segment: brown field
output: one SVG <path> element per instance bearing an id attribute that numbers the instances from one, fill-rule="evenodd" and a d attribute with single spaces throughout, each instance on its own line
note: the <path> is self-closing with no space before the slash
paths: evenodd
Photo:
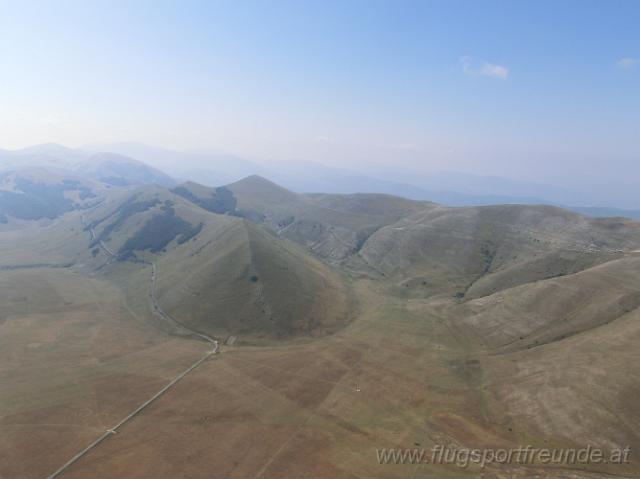
<path id="1" fill-rule="evenodd" d="M 207 478 L 357 477 L 404 478 L 528 477 L 569 478 L 605 477 L 596 471 L 520 468 L 463 469 L 455 466 L 378 465 L 375 450 L 384 447 L 430 448 L 436 444 L 462 444 L 475 447 L 515 447 L 522 443 L 571 445 L 570 441 L 535 427 L 528 417 L 503 407 L 496 399 L 504 390 L 496 379 L 508 369 L 443 320 L 429 302 L 392 300 L 367 281 L 356 285 L 363 304 L 360 316 L 351 325 L 335 335 L 316 340 L 299 340 L 267 347 L 223 347 L 222 353 L 209 359 L 151 406 L 71 467 L 62 478 L 162 477 Z M 3 477 L 43 477 L 83 447 L 199 355 L 204 346 L 194 341 L 166 338 L 122 310 L 116 290 L 109 289 L 111 300 L 73 306 L 95 319 L 68 341 L 79 346 L 76 354 L 57 365 L 50 349 L 46 356 L 57 372 L 51 376 L 40 365 L 22 366 L 22 376 L 32 374 L 26 383 L 39 385 L 21 389 L 13 383 L 10 388 L 21 405 L 3 418 L 3 450 L 11 445 L 10 462 L 2 467 Z M 23 319 L 22 331 L 33 331 L 32 318 Z M 58 321 L 74 322 L 74 315 L 67 312 Z M 47 347 L 47 328 L 38 341 Z M 82 287 L 104 288 L 97 280 Z M 66 424 L 45 429 L 44 422 Z M 19 327 L 15 326 L 14 342 L 20 337 Z M 25 431 L 19 424 L 35 423 Z M 12 399 L 3 397 L 3 404 L 12 404 Z"/>
<path id="2" fill-rule="evenodd" d="M 69 270 L 40 268 L 25 270 L 4 271 L 0 273 L 0 301 L 2 307 L 0 323 L 0 477 L 8 479 L 25 479 L 46 477 L 108 428 L 112 426 L 178 373 L 201 356 L 206 347 L 198 342 L 169 337 L 131 314 L 122 300 L 122 294 L 108 282 L 82 276 Z"/>

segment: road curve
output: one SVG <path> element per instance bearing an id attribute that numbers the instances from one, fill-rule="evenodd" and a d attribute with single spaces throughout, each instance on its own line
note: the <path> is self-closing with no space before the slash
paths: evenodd
<path id="1" fill-rule="evenodd" d="M 212 344 L 212 349 L 208 351 L 188 368 L 179 374 L 151 397 L 126 416 L 112 428 L 108 428 L 104 433 L 82 450 L 75 455 L 58 469 L 47 477 L 47 479 L 54 479 L 58 478 L 63 474 L 76 462 L 99 445 L 110 436 L 117 433 L 120 428 L 139 414 L 146 408 L 170 389 L 188 374 L 194 370 L 203 363 L 206 359 L 219 352 L 219 344 L 217 340 L 205 334 L 190 329 L 179 322 L 162 310 L 158 303 L 155 293 L 155 286 L 157 274 L 156 264 L 152 262 L 151 289 L 150 295 L 152 304 L 153 312 L 175 323 L 180 327 L 190 332 L 191 334 Z M 104 250 L 114 258 L 116 257 L 101 241 L 100 243 Z M 95 235 L 90 227 L 89 230 L 92 239 L 95 240 Z M 84 225 L 84 217 L 82 221 Z"/>
<path id="2" fill-rule="evenodd" d="M 98 245 L 106 252 L 109 258 L 107 262 L 109 263 L 114 260 L 117 259 L 117 255 L 105 244 L 103 240 L 98 240 L 94 230 L 91 226 L 86 224 L 84 219 L 84 215 L 80 215 L 81 222 L 84 227 L 88 229 L 90 236 L 92 241 L 97 241 Z"/>

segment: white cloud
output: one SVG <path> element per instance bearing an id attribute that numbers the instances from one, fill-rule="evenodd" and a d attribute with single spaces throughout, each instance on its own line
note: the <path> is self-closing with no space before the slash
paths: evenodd
<path id="1" fill-rule="evenodd" d="M 621 58 L 617 63 L 618 66 L 623 69 L 627 70 L 632 68 L 637 64 L 640 62 L 640 60 L 635 58 L 625 57 L 626 58 Z"/>
<path id="2" fill-rule="evenodd" d="M 506 79 L 509 74 L 509 70 L 506 66 L 497 65 L 489 63 L 484 63 L 479 71 L 481 75 L 487 76 L 495 78 Z"/>
<path id="3" fill-rule="evenodd" d="M 467 75 L 472 76 L 483 76 L 500 79 L 507 79 L 509 75 L 509 68 L 505 66 L 485 62 L 478 67 L 474 67 L 471 57 L 463 56 L 460 60 L 463 72 Z"/>

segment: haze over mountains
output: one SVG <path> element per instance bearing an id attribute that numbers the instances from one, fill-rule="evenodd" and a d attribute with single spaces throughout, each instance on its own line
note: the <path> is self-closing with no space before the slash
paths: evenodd
<path id="1" fill-rule="evenodd" d="M 4 224 L 0 225 L 0 406 L 0 458 L 0 477 L 45 478 L 102 434 L 109 436 L 64 470 L 65 477 L 175 477 L 188 468 L 190 478 L 211 477 L 212 469 L 234 477 L 415 477 L 413 469 L 387 469 L 370 460 L 374 447 L 428 447 L 443 443 L 477 447 L 514 447 L 519 444 L 640 448 L 639 411 L 635 399 L 640 378 L 637 368 L 640 315 L 640 223 L 626 218 L 592 218 L 550 205 L 493 205 L 457 207 L 374 192 L 354 193 L 296 192 L 256 174 L 220 186 L 177 180 L 144 163 L 115 153 L 86 153 L 48 145 L 17 153 L 3 153 L 0 199 Z M 640 470 L 637 458 L 624 465 L 586 465 L 568 470 L 536 465 L 489 466 L 486 477 L 587 479 L 609 474 L 626 477 Z M 477 478 L 476 471 L 435 465 L 424 476 Z M 160 390 L 160 397 L 139 413 L 131 413 Z M 118 435 L 103 432 L 118 423 Z"/>
<path id="2" fill-rule="evenodd" d="M 208 186 L 220 186 L 254 174 L 263 176 L 294 191 L 307 192 L 344 193 L 371 192 L 395 195 L 417 200 L 425 200 L 451 206 L 466 206 L 500 204 L 547 204 L 566 207 L 574 211 L 594 216 L 622 216 L 640 218 L 637 202 L 615 197 L 596 189 L 577 191 L 543 184 L 489 176 L 482 176 L 451 172 L 428 173 L 387 168 L 364 172 L 330 167 L 307 161 L 274 161 L 252 160 L 221 152 L 180 152 L 133 143 L 87 145 L 82 149 L 76 150 L 53 144 L 46 144 L 15 151 L 0 150 L 0 171 L 19 169 L 28 166 L 36 166 L 75 174 L 87 179 L 122 182 L 125 176 L 130 185 L 152 183 L 168 186 L 184 180 L 192 180 Z"/>

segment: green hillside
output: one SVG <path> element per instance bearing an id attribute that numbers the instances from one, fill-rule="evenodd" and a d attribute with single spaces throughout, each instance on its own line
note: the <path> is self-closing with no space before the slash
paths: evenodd
<path id="1" fill-rule="evenodd" d="M 330 333 L 345 324 L 348 318 L 348 310 L 341 276 L 307 254 L 297 246 L 237 216 L 215 214 L 171 191 L 156 187 L 145 187 L 98 208 L 86 218 L 86 231 L 93 231 L 95 237 L 88 246 L 91 250 L 100 249 L 99 255 L 104 256 L 101 244 L 114 254 L 120 262 L 156 263 L 158 268 L 157 293 L 159 302 L 166 311 L 194 329 L 216 335 L 236 334 L 241 336 L 278 338 L 299 335 L 318 335 Z"/>

